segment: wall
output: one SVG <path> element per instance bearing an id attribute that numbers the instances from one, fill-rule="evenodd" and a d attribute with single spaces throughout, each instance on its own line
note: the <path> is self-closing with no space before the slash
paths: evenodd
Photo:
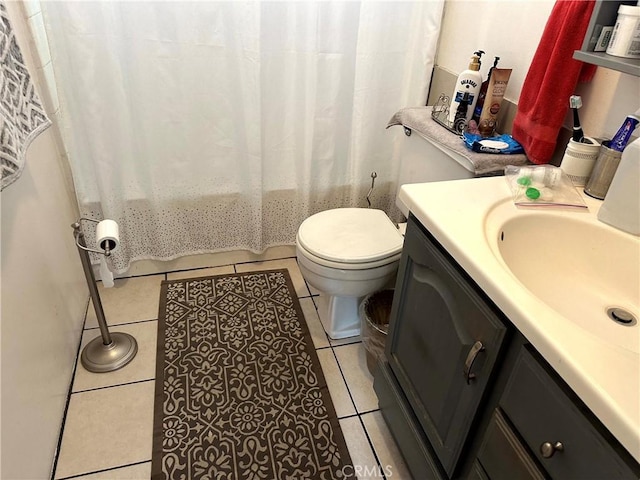
<path id="1" fill-rule="evenodd" d="M 475 50 L 481 49 L 486 52 L 481 70 L 485 78 L 495 56 L 501 56 L 499 66 L 514 69 L 505 95 L 506 99 L 517 104 L 528 69 L 555 1 L 547 0 L 447 0 L 436 62 L 440 68 L 455 75 L 467 68 L 469 58 Z M 628 113 L 632 113 L 640 107 L 640 78 L 599 67 L 591 83 L 579 85 L 575 93 L 582 95 L 583 106 L 580 111 L 581 121 L 585 134 L 594 137 L 609 138 L 615 133 Z M 568 111 L 564 126 L 571 127 L 572 121 Z"/>
<path id="2" fill-rule="evenodd" d="M 1 479 L 27 479 L 46 478 L 50 476 L 88 299 L 88 293 L 79 258 L 74 245 L 70 224 L 76 219 L 75 202 L 62 160 L 57 150 L 54 132 L 51 127 L 35 139 L 28 151 L 25 170 L 20 178 L 1 193 L 1 308 L 0 373 L 2 398 L 1 409 Z M 5 2 L 31 75 L 37 77 L 44 73 L 44 66 L 35 64 L 30 50 L 28 29 L 21 3 Z"/>

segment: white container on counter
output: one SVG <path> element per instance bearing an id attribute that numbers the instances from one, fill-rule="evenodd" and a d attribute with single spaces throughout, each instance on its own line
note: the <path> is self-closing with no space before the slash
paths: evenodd
<path id="1" fill-rule="evenodd" d="M 617 20 L 606 53 L 610 55 L 627 58 L 640 58 L 640 6 L 619 5 Z"/>
<path id="2" fill-rule="evenodd" d="M 569 177 L 575 186 L 585 186 L 588 180 L 597 158 L 600 150 L 600 143 L 596 140 L 589 137 L 585 137 L 585 143 L 577 142 L 572 139 L 570 139 L 561 162 L 560 167 Z"/>

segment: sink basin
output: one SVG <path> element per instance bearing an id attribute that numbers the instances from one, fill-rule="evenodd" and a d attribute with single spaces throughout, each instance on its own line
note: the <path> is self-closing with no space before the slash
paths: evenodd
<path id="1" fill-rule="evenodd" d="M 492 209 L 486 219 L 486 236 L 494 255 L 503 262 L 517 280 L 536 297 L 562 316 L 605 341 L 640 354 L 640 238 L 605 225 L 587 213 L 547 210 L 517 209 L 509 202 L 503 202 Z"/>

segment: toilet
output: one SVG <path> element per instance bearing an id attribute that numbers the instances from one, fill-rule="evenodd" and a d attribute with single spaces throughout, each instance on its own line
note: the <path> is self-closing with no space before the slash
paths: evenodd
<path id="1" fill-rule="evenodd" d="M 336 340 L 359 335 L 360 331 L 359 304 L 365 296 L 392 284 L 397 272 L 403 244 L 403 234 L 383 211 L 370 208 L 338 208 L 317 213 L 304 220 L 298 230 L 296 241 L 296 252 L 299 267 L 304 278 L 310 285 L 321 292 L 319 314 L 322 324 L 329 337 Z M 474 177 L 473 167 L 466 158 L 444 149 L 416 134 L 404 137 L 401 151 L 400 184 L 460 179 Z M 407 206 L 398 203 L 399 208 L 406 217 L 409 213 Z"/>

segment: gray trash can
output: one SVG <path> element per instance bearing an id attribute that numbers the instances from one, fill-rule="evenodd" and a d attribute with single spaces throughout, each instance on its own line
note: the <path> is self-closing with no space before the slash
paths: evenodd
<path id="1" fill-rule="evenodd" d="M 364 298 L 360 305 L 359 310 L 361 322 L 362 341 L 366 352 L 367 364 L 369 371 L 373 374 L 379 357 L 383 355 L 385 346 L 394 291 L 393 289 L 386 289 L 371 294 Z"/>

